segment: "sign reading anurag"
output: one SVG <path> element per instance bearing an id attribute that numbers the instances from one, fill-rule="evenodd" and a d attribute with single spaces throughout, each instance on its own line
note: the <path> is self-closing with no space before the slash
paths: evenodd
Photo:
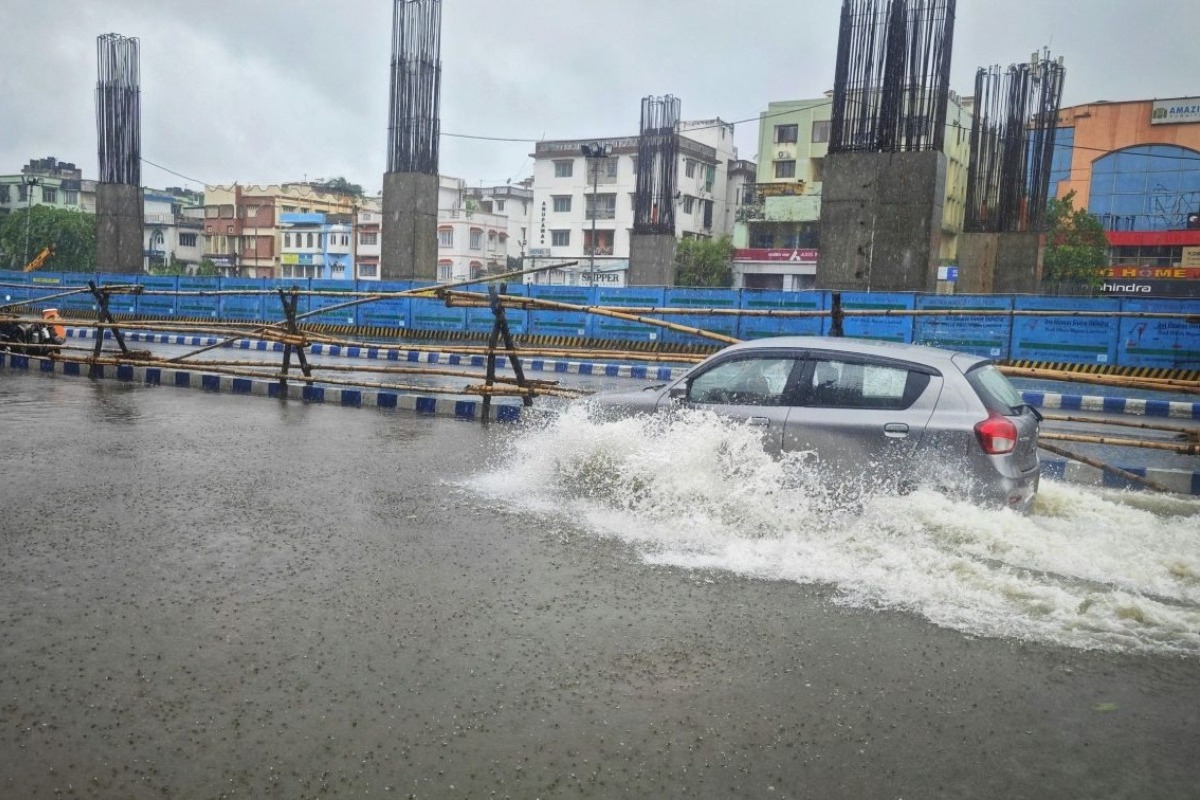
<path id="1" fill-rule="evenodd" d="M 1151 124 L 1164 124 L 1195 123 L 1200 122 L 1200 97 L 1153 100 L 1151 119 Z"/>

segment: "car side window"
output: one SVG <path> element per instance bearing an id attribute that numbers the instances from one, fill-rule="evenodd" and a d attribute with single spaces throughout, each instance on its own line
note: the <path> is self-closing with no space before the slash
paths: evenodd
<path id="1" fill-rule="evenodd" d="M 806 391 L 806 404 L 811 406 L 874 409 L 903 409 L 911 406 L 928 385 L 930 377 L 926 373 L 897 366 L 824 359 L 815 359 Z"/>
<path id="2" fill-rule="evenodd" d="M 791 378 L 797 367 L 797 360 L 793 358 L 765 358 L 747 357 L 723 362 L 695 377 L 689 384 L 687 399 L 690 403 L 709 404 L 778 406 L 790 404 L 786 401 Z"/>

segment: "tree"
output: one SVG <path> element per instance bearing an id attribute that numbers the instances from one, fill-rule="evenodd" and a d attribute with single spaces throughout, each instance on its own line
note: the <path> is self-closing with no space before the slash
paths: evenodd
<path id="1" fill-rule="evenodd" d="M 50 271 L 93 271 L 96 258 L 97 221 L 95 215 L 73 210 L 44 205 L 36 205 L 29 208 L 17 209 L 8 214 L 0 224 L 0 250 L 5 254 L 3 261 L 10 269 L 20 270 L 45 246 L 55 247 L 55 253 L 40 269 Z"/>
<path id="2" fill-rule="evenodd" d="M 332 179 L 317 182 L 316 186 L 329 192 L 333 192 L 358 198 L 361 198 L 364 194 L 363 186 L 349 182 L 346 178 L 340 176 Z"/>
<path id="3" fill-rule="evenodd" d="M 1047 205 L 1047 224 L 1046 243 L 1043 256 L 1043 282 L 1058 289 L 1075 289 L 1094 290 L 1102 280 L 1102 270 L 1107 264 L 1107 240 L 1100 220 L 1085 209 L 1074 208 L 1075 191 L 1071 191 L 1061 199 L 1050 199 Z"/>
<path id="4" fill-rule="evenodd" d="M 734 249 L 729 236 L 716 239 L 686 238 L 678 243 L 675 259 L 675 282 L 678 287 L 689 287 L 729 288 L 732 283 L 732 272 L 730 264 Z"/>

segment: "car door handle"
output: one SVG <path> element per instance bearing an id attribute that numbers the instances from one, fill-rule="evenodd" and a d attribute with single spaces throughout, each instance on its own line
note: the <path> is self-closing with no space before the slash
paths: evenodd
<path id="1" fill-rule="evenodd" d="M 768 417 L 758 416 L 752 416 L 747 419 L 747 424 L 752 426 L 769 427 L 770 423 L 770 419 Z"/>
<path id="2" fill-rule="evenodd" d="M 893 422 L 884 424 L 884 432 L 886 437 L 893 438 L 903 438 L 907 436 L 909 431 L 908 425 L 904 423 L 899 423 Z"/>

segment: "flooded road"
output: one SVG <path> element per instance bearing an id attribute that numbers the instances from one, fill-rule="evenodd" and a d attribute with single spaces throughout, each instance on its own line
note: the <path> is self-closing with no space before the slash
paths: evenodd
<path id="1" fill-rule="evenodd" d="M 528 429 L 437 418 L 8 371 L 0 376 L 0 442 L 6 465 L 0 502 L 0 797 L 642 797 L 731 798 L 1188 797 L 1200 788 L 1200 505 L 1048 484 L 1032 518 L 982 512 L 935 495 L 841 498 L 798 465 L 763 462 L 736 432 L 695 419 L 685 430 L 596 424 L 571 415 Z"/>

